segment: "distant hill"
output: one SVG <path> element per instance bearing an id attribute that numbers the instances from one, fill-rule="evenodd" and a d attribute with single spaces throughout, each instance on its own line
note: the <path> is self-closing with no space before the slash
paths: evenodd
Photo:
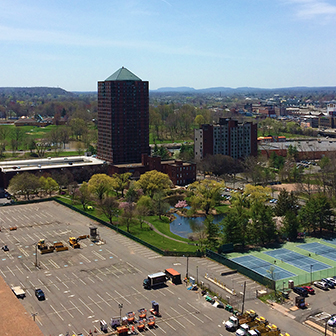
<path id="1" fill-rule="evenodd" d="M 43 87 L 0 87 L 0 94 L 4 94 L 9 95 L 7 94 L 16 95 L 38 96 L 45 96 L 49 95 L 54 96 L 74 96 L 74 94 L 65 90 L 61 88 Z"/>
<path id="2" fill-rule="evenodd" d="M 300 92 L 312 92 L 316 93 L 329 92 L 336 92 L 336 87 L 298 87 L 278 88 L 274 88 L 268 89 L 264 88 L 244 87 L 233 88 L 227 87 L 218 87 L 199 89 L 195 89 L 191 87 L 163 87 L 156 90 L 151 90 L 151 93 L 170 93 L 168 92 L 177 93 L 177 92 L 184 93 L 216 93 L 231 94 L 238 93 L 236 94 L 253 93 L 270 93 L 275 92 L 273 93 Z"/>

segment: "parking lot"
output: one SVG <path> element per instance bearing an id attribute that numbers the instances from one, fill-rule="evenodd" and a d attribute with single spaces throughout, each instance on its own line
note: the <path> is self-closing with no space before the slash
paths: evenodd
<path id="1" fill-rule="evenodd" d="M 44 334 L 55 336 L 66 332 L 87 335 L 90 331 L 99 330 L 99 320 L 103 319 L 109 322 L 113 316 L 122 316 L 131 311 L 136 312 L 141 308 L 150 309 L 152 300 L 158 301 L 162 318 L 157 318 L 157 327 L 144 332 L 155 335 L 184 335 L 188 334 L 209 335 L 210 327 L 212 335 L 226 334 L 223 325 L 223 310 L 213 307 L 197 292 L 187 290 L 184 284 L 176 286 L 169 282 L 166 287 L 154 290 L 143 290 L 142 282 L 146 275 L 172 267 L 184 276 L 187 258 L 163 257 L 145 247 L 54 202 L 43 203 L 5 207 L 0 208 L 0 244 L 9 246 L 9 252 L 1 251 L 0 266 L 0 274 L 9 286 L 21 286 L 26 292 L 26 297 L 21 301 L 29 314 L 34 314 L 36 322 Z M 42 238 L 51 243 L 60 241 L 69 247 L 68 240 L 70 236 L 76 237 L 89 233 L 89 226 L 93 224 L 97 225 L 100 236 L 104 243 L 100 245 L 92 243 L 89 239 L 81 240 L 81 249 L 73 249 L 41 255 L 36 249 L 36 243 Z M 190 271 L 196 276 L 195 269 L 200 267 L 200 276 L 203 271 L 221 273 L 225 267 L 205 259 L 190 258 Z M 34 294 L 36 288 L 42 288 L 46 297 L 46 301 L 38 301 Z M 13 231 L 8 230 L 14 226 L 18 229 Z M 252 280 L 249 285 L 253 286 Z"/>

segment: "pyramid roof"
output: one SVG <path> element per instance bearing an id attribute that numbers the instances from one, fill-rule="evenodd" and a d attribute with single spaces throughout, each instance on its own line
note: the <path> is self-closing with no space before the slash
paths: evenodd
<path id="1" fill-rule="evenodd" d="M 141 81 L 141 79 L 135 75 L 130 71 L 126 68 L 122 67 L 106 79 L 105 81 L 125 81 L 129 80 L 136 81 Z"/>

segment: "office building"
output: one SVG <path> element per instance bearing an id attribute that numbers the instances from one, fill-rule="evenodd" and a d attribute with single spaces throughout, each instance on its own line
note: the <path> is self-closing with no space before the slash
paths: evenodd
<path id="1" fill-rule="evenodd" d="M 141 158 L 142 154 L 150 154 L 149 141 L 149 85 L 148 81 L 143 81 L 127 69 L 122 67 L 105 80 L 98 82 L 98 134 L 97 157 L 111 164 L 119 164 L 141 162 Z"/>

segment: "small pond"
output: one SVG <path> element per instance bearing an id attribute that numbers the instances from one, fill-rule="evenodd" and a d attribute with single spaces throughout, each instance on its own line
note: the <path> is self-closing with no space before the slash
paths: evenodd
<path id="1" fill-rule="evenodd" d="M 187 217 L 183 217 L 175 213 L 174 212 L 174 217 L 175 215 L 176 219 L 170 223 L 170 230 L 171 232 L 184 238 L 188 238 L 191 233 L 200 231 L 201 228 L 203 228 L 205 217 L 192 217 L 194 218 Z M 222 215 L 218 215 L 214 216 L 214 223 L 219 223 L 224 217 L 223 213 Z"/>

